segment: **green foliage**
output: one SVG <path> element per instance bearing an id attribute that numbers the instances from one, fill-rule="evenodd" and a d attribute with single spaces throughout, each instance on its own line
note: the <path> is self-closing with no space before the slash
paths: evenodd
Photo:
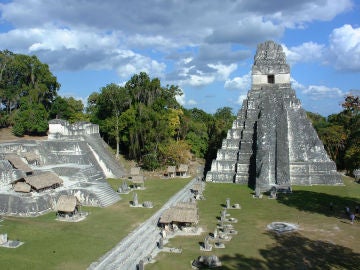
<path id="1" fill-rule="evenodd" d="M 307 113 L 308 116 L 322 141 L 327 152 L 332 159 L 336 162 L 338 169 L 343 169 L 351 173 L 355 169 L 360 167 L 359 157 L 360 141 L 359 142 L 360 134 L 360 116 L 359 112 L 360 104 L 359 97 L 350 95 L 347 95 L 342 105 L 344 109 L 341 113 L 330 115 L 327 119 L 317 114 L 311 113 Z"/>
<path id="2" fill-rule="evenodd" d="M 72 123 L 80 121 L 83 121 L 88 120 L 83 112 L 84 110 L 84 106 L 81 100 L 77 100 L 72 97 L 66 98 L 68 97 L 63 97 L 57 96 L 52 104 L 50 112 L 50 118 L 52 119 L 57 118 L 66 120 Z"/>
<path id="3" fill-rule="evenodd" d="M 7 50 L 0 52 L 0 96 L 2 120 L 0 125 L 4 126 L 15 125 L 15 134 L 21 134 L 23 129 L 25 133 L 41 133 L 45 132 L 47 128 L 47 123 L 45 128 L 43 124 L 43 118 L 51 108 L 52 103 L 57 95 L 60 85 L 57 81 L 56 77 L 52 75 L 47 64 L 41 63 L 36 56 L 31 56 L 19 54 L 15 54 Z M 26 102 L 27 109 L 20 108 Z M 21 123 L 16 122 L 21 119 Z M 24 129 L 19 126 L 23 125 Z"/>
<path id="4" fill-rule="evenodd" d="M 100 129 L 106 141 L 117 148 L 117 153 L 122 152 L 127 158 L 135 160 L 145 168 L 151 170 L 166 165 L 177 165 L 181 163 L 187 163 L 190 158 L 189 152 L 200 158 L 208 157 L 212 159 L 216 154 L 217 149 L 235 117 L 232 115 L 231 108 L 227 107 L 219 109 L 213 116 L 198 109 L 186 110 L 180 106 L 175 97 L 183 93 L 178 87 L 173 85 L 161 86 L 160 80 L 156 78 L 152 79 L 143 72 L 136 74 L 122 87 L 115 84 L 110 84 L 102 88 L 100 92 L 89 95 L 87 111 L 94 122 L 100 124 Z M 209 139 L 213 142 L 209 151 L 208 143 Z"/>
<path id="5" fill-rule="evenodd" d="M 200 158 L 204 158 L 206 154 L 208 149 L 209 131 L 212 125 L 213 121 L 213 116 L 197 108 L 192 108 L 194 109 L 186 110 L 184 108 L 184 115 L 182 119 L 181 131 L 182 135 L 181 135 L 191 147 L 191 151 L 196 157 Z"/>
<path id="6" fill-rule="evenodd" d="M 179 165 L 183 163 L 187 163 L 190 158 L 190 148 L 186 141 L 181 140 L 177 141 L 173 140 L 169 140 L 166 144 L 160 146 L 160 153 L 162 157 L 163 161 L 162 163 L 165 165 Z"/>
<path id="7" fill-rule="evenodd" d="M 133 76 L 123 87 L 115 84 L 110 84 L 102 88 L 100 93 L 95 93 L 91 94 L 88 100 L 88 111 L 92 120 L 100 125 L 100 129 L 106 140 L 117 149 L 117 155 L 121 150 L 129 159 L 134 159 L 145 167 L 151 170 L 161 166 L 159 150 L 159 145 L 163 144 L 172 139 L 180 139 L 180 134 L 181 118 L 183 113 L 174 97 L 182 92 L 175 86 L 170 86 L 162 87 L 158 78 L 150 79 L 146 73 L 142 72 Z"/>
<path id="8" fill-rule="evenodd" d="M 23 122 L 19 122 L 15 124 L 12 128 L 12 133 L 16 136 L 20 137 L 24 136 L 25 132 L 25 129 L 22 123 Z"/>
<path id="9" fill-rule="evenodd" d="M 217 149 L 221 148 L 222 141 L 226 136 L 228 131 L 231 127 L 233 122 L 236 118 L 236 116 L 232 114 L 232 109 L 229 107 L 224 107 L 218 109 L 214 115 L 214 118 L 209 126 L 208 135 L 209 136 L 208 149 L 205 157 L 206 161 L 205 167 L 205 171 L 209 170 L 213 159 L 216 158 Z"/>
<path id="10" fill-rule="evenodd" d="M 142 168 L 146 170 L 152 171 L 160 167 L 161 164 L 160 164 L 157 153 L 154 152 L 154 153 L 145 154 L 142 158 Z"/>
<path id="11" fill-rule="evenodd" d="M 20 108 L 15 116 L 15 122 L 13 127 L 13 131 L 14 135 L 21 136 L 25 134 L 37 135 L 41 135 L 45 134 L 48 128 L 48 114 L 43 104 L 39 103 L 40 104 L 32 104 L 27 100 L 25 98 L 21 104 Z"/>

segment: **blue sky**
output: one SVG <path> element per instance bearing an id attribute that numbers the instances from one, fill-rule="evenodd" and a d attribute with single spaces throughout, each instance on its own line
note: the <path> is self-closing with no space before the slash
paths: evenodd
<path id="1" fill-rule="evenodd" d="M 110 83 L 124 84 L 133 74 L 145 71 L 153 78 L 159 77 L 163 85 L 170 84 L 178 85 L 184 93 L 178 100 L 186 108 L 196 107 L 211 113 L 224 106 L 232 107 L 235 114 L 240 108 L 243 100 L 251 86 L 250 73 L 257 44 L 271 39 L 282 45 L 291 68 L 292 85 L 305 109 L 325 116 L 341 111 L 341 102 L 349 91 L 360 94 L 360 2 L 350 0 L 268 0 L 218 0 L 147 0 L 120 1 L 116 0 L 14 0 L 0 2 L 0 49 L 36 56 L 43 62 L 48 64 L 61 85 L 60 95 L 82 99 L 85 104 L 88 96 Z"/>

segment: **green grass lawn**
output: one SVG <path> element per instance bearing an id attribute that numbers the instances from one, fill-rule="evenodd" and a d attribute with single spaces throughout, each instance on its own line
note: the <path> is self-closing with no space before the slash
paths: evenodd
<path id="1" fill-rule="evenodd" d="M 344 178 L 345 186 L 328 186 L 294 187 L 292 194 L 280 196 L 277 200 L 268 199 L 266 195 L 261 199 L 252 198 L 252 190 L 242 185 L 220 184 L 206 183 L 205 200 L 199 201 L 200 219 L 200 225 L 204 230 L 203 235 L 191 237 L 178 237 L 171 239 L 167 246 L 182 248 L 184 252 L 180 254 L 160 253 L 156 258 L 156 262 L 146 266 L 146 270 L 177 269 L 191 269 L 190 261 L 201 255 L 217 255 L 223 263 L 222 269 L 345 269 L 360 269 L 360 220 L 351 225 L 344 213 L 345 206 L 349 206 L 354 211 L 355 205 L 360 203 L 360 184 L 355 183 L 349 178 Z M 242 206 L 242 210 L 228 210 L 232 217 L 238 218 L 238 223 L 233 225 L 238 232 L 230 242 L 225 242 L 226 249 L 214 249 L 210 252 L 201 252 L 199 243 L 203 242 L 206 235 L 214 231 L 220 211 L 226 202 L 226 198 L 230 198 L 232 204 L 238 203 Z M 282 221 L 298 224 L 300 228 L 298 232 L 278 235 L 267 231 L 266 225 L 275 221 Z M 334 203 L 334 211 L 330 211 L 329 206 L 330 201 Z"/>
<path id="2" fill-rule="evenodd" d="M 16 249 L 0 248 L 0 269 L 86 269 L 89 265 L 115 246 L 118 242 L 159 209 L 168 199 L 189 182 L 190 179 L 173 179 L 169 180 L 151 179 L 145 182 L 146 190 L 137 191 L 139 202 L 152 201 L 155 208 L 150 209 L 138 208 L 129 208 L 129 202 L 133 197 L 133 193 L 121 196 L 122 200 L 108 208 L 82 207 L 83 211 L 89 212 L 88 217 L 83 221 L 76 223 L 70 223 L 55 221 L 55 212 L 34 218 L 4 217 L 4 221 L 0 223 L 0 233 L 7 233 L 10 240 L 19 240 L 26 243 Z M 123 180 L 109 179 L 109 183 L 116 190 Z"/>

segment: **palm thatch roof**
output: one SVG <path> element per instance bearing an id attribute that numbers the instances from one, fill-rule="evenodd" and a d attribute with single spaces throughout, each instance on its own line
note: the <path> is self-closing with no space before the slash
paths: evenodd
<path id="1" fill-rule="evenodd" d="M 165 224 L 173 222 L 186 223 L 197 223 L 198 221 L 198 214 L 196 209 L 187 208 L 171 208 L 164 211 L 164 212 L 159 221 L 159 223 L 165 223 Z"/>
<path id="2" fill-rule="evenodd" d="M 79 206 L 79 202 L 78 200 L 75 196 L 69 195 L 61 195 L 57 201 L 56 210 L 62 212 L 73 212 L 75 209 L 78 204 Z"/>
<path id="3" fill-rule="evenodd" d="M 52 172 L 45 172 L 45 173 L 37 175 L 35 175 L 27 177 L 24 178 L 25 182 L 34 188 L 34 189 L 39 190 L 46 188 L 51 187 L 55 185 L 61 185 L 63 182 L 63 180 L 56 174 Z"/>
<path id="4" fill-rule="evenodd" d="M 176 166 L 168 166 L 167 171 L 167 173 L 176 173 Z"/>
<path id="5" fill-rule="evenodd" d="M 132 167 L 130 170 L 130 172 L 131 176 L 140 175 L 140 167 Z"/>
<path id="6" fill-rule="evenodd" d="M 144 176 L 142 175 L 136 175 L 132 177 L 131 180 L 134 184 L 140 184 L 144 183 Z"/>
<path id="7" fill-rule="evenodd" d="M 187 172 L 188 170 L 188 165 L 186 164 L 180 164 L 178 170 L 178 172 L 183 173 L 183 172 Z"/>
<path id="8" fill-rule="evenodd" d="M 180 202 L 176 204 L 175 207 L 178 208 L 193 209 L 197 209 L 197 207 L 196 203 Z"/>
<path id="9" fill-rule="evenodd" d="M 11 153 L 9 153 L 5 155 L 5 159 L 9 161 L 15 169 L 18 169 L 23 171 L 27 174 L 32 173 L 33 170 L 23 161 L 19 155 Z"/>
<path id="10" fill-rule="evenodd" d="M 31 186 L 28 184 L 24 182 L 17 182 L 14 186 L 14 191 L 18 192 L 29 193 L 31 190 Z"/>
<path id="11" fill-rule="evenodd" d="M 177 205 L 166 210 L 164 212 L 161 217 L 159 221 L 159 223 L 165 223 L 165 224 L 173 222 L 186 223 L 198 223 L 198 213 L 197 209 L 196 204 L 192 203 L 178 203 Z"/>

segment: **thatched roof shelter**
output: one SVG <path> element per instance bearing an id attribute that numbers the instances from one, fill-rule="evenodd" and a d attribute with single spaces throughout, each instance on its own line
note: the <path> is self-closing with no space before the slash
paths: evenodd
<path id="1" fill-rule="evenodd" d="M 196 204 L 192 203 L 178 203 L 177 205 L 166 210 L 164 212 L 161 217 L 159 221 L 159 223 L 167 224 L 172 222 L 179 223 L 198 223 L 198 212 Z"/>
<path id="2" fill-rule="evenodd" d="M 167 175 L 170 177 L 174 177 L 176 173 L 176 166 L 168 166 L 167 171 Z"/>
<path id="3" fill-rule="evenodd" d="M 31 190 L 31 186 L 28 184 L 24 182 L 17 182 L 14 186 L 14 191 L 18 192 L 29 193 Z"/>
<path id="4" fill-rule="evenodd" d="M 48 172 L 37 175 L 34 175 L 26 177 L 24 177 L 25 183 L 29 185 L 34 189 L 37 190 L 41 190 L 47 188 L 55 187 L 60 186 L 63 182 L 63 180 L 56 174 L 52 172 Z M 19 182 L 19 180 L 17 180 L 13 182 Z"/>
<path id="5" fill-rule="evenodd" d="M 143 184 L 144 182 L 144 176 L 142 175 L 136 175 L 132 177 L 131 181 L 135 184 Z"/>
<path id="6" fill-rule="evenodd" d="M 180 202 L 176 204 L 175 207 L 178 208 L 193 209 L 197 209 L 197 207 L 196 203 Z"/>
<path id="7" fill-rule="evenodd" d="M 77 197 L 70 195 L 61 195 L 58 200 L 57 202 L 56 209 L 57 211 L 62 212 L 70 213 L 75 211 L 76 207 L 76 206 L 80 205 L 79 201 L 78 201 Z"/>
<path id="8" fill-rule="evenodd" d="M 24 171 L 27 175 L 32 173 L 33 171 L 21 158 L 19 155 L 11 153 L 9 153 L 5 155 L 5 159 L 9 161 L 14 168 L 17 169 Z"/>
<path id="9" fill-rule="evenodd" d="M 130 170 L 131 177 L 132 176 L 140 175 L 140 167 L 132 167 Z"/>
<path id="10" fill-rule="evenodd" d="M 178 170 L 178 172 L 182 173 L 186 173 L 188 170 L 188 165 L 186 164 L 180 164 Z"/>
<path id="11" fill-rule="evenodd" d="M 160 223 L 166 224 L 174 222 L 177 223 L 197 223 L 198 221 L 198 216 L 197 209 L 185 208 L 178 208 L 174 207 L 174 208 L 167 209 L 163 214 L 160 219 L 159 222 Z"/>

